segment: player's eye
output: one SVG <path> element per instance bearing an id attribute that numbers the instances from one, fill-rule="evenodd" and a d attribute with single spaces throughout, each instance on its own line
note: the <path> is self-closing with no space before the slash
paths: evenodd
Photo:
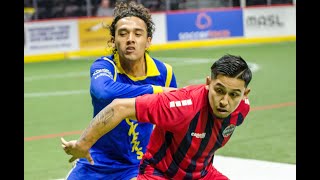
<path id="1" fill-rule="evenodd" d="M 237 98 L 235 97 L 241 96 L 237 93 L 230 93 L 230 96 L 233 98 Z"/>
<path id="2" fill-rule="evenodd" d="M 120 32 L 119 34 L 120 36 L 124 36 L 128 33 L 124 32 Z"/>
<path id="3" fill-rule="evenodd" d="M 223 94 L 225 92 L 220 88 L 216 88 L 215 91 L 219 94 Z"/>
<path id="4" fill-rule="evenodd" d="M 139 37 L 140 36 L 143 34 L 140 32 L 136 32 L 135 35 Z"/>

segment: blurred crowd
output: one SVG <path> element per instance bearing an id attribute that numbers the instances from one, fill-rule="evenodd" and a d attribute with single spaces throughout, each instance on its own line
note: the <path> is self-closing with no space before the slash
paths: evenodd
<path id="1" fill-rule="evenodd" d="M 72 17 L 82 17 L 105 16 L 112 16 L 114 4 L 118 1 L 127 1 L 125 0 L 24 0 L 24 20 L 27 21 L 39 19 L 63 18 Z M 204 8 L 227 7 L 239 7 L 242 0 L 134 0 L 142 4 L 146 7 L 149 8 L 151 12 L 161 11 L 176 10 L 195 9 Z M 292 4 L 294 0 L 244 0 L 246 6 L 261 5 L 286 4 Z"/>

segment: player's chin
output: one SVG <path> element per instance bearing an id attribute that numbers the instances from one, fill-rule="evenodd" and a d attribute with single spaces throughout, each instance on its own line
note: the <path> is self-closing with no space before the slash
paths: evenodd
<path id="1" fill-rule="evenodd" d="M 226 118 L 230 115 L 230 113 L 226 111 L 218 111 L 218 110 L 214 112 L 215 116 L 221 119 Z"/>
<path id="2" fill-rule="evenodd" d="M 125 57 L 126 59 L 134 61 L 139 59 L 138 56 L 133 53 L 129 53 L 125 54 Z"/>

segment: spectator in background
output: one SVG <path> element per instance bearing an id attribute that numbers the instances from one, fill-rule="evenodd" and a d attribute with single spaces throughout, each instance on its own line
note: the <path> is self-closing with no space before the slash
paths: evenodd
<path id="1" fill-rule="evenodd" d="M 161 0 L 152 0 L 148 1 L 144 1 L 144 6 L 146 7 L 152 12 L 163 10 L 162 8 L 162 4 L 165 3 Z"/>
<path id="2" fill-rule="evenodd" d="M 103 108 L 109 104 L 116 98 L 130 98 L 145 94 L 151 94 L 161 92 L 170 89 L 169 87 L 177 87 L 175 76 L 170 65 L 162 62 L 150 56 L 147 50 L 151 44 L 152 37 L 155 29 L 149 10 L 142 5 L 132 1 L 131 3 L 120 2 L 116 4 L 114 11 L 114 18 L 109 27 L 111 38 L 110 42 L 113 48 L 113 53 L 107 56 L 103 56 L 95 60 L 90 68 L 90 91 L 93 108 L 93 116 L 96 116 Z M 77 161 L 66 180 L 95 180 L 99 179 L 112 180 L 125 180 L 134 179 L 138 174 L 138 170 L 139 164 L 148 144 L 153 127 L 152 123 L 140 123 L 131 119 L 126 118 L 111 132 L 101 137 L 92 147 L 90 151 L 95 162 L 95 165 L 91 165 L 86 159 L 82 158 Z"/>
<path id="3" fill-rule="evenodd" d="M 250 89 L 248 86 L 252 77 L 252 73 L 247 64 L 241 57 L 227 54 L 214 62 L 211 68 L 211 76 L 206 76 L 206 84 L 192 85 L 165 93 L 155 94 L 147 94 L 133 98 L 124 98 L 115 100 L 99 112 L 83 132 L 79 139 L 67 142 L 61 137 L 62 144 L 61 144 L 66 154 L 73 156 L 68 160 L 71 162 L 80 157 L 86 158 L 88 162 L 96 164 L 97 162 L 91 158 L 89 149 L 102 135 L 111 133 L 113 128 L 124 118 L 129 118 L 137 119 L 138 122 L 151 123 L 155 124 L 155 128 L 152 133 L 150 141 L 147 147 L 147 151 L 142 158 L 137 179 L 142 180 L 190 180 L 194 179 L 209 180 L 229 180 L 226 176 L 220 173 L 213 165 L 214 155 L 216 151 L 226 145 L 233 134 L 237 126 L 241 125 L 249 112 L 250 108 L 248 96 Z"/>
<path id="4" fill-rule="evenodd" d="M 101 2 L 98 8 L 97 7 L 96 16 L 113 16 L 113 9 L 110 4 L 110 0 L 101 0 Z"/>
<path id="5" fill-rule="evenodd" d="M 65 5 L 63 12 L 64 12 L 63 17 L 79 17 L 84 16 L 86 15 L 86 11 L 83 11 L 81 7 L 83 5 L 83 1 L 73 0 L 68 0 L 65 2 L 60 2 L 56 1 L 57 3 L 61 3 L 60 5 L 66 4 Z M 59 16 L 58 14 L 57 16 Z"/>

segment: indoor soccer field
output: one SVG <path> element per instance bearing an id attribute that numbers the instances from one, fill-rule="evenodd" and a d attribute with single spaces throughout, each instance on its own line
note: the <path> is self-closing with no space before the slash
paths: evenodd
<path id="1" fill-rule="evenodd" d="M 217 155 L 286 163 L 296 164 L 296 41 L 291 42 L 285 42 L 217 47 L 210 47 L 155 51 L 150 51 L 150 55 L 173 66 L 179 88 L 188 85 L 205 83 L 205 78 L 210 75 L 210 67 L 215 60 L 227 53 L 242 56 L 248 63 L 254 75 L 250 84 L 251 91 L 249 95 L 251 111 L 241 126 L 237 127 L 232 137 L 226 146 L 216 152 Z M 51 180 L 64 178 L 72 166 L 68 161 L 70 157 L 61 149 L 60 137 L 64 137 L 66 140 L 77 139 L 92 118 L 92 110 L 89 89 L 89 67 L 96 57 L 83 57 L 85 58 L 70 59 L 37 63 L 29 63 L 24 65 L 24 180 Z"/>

